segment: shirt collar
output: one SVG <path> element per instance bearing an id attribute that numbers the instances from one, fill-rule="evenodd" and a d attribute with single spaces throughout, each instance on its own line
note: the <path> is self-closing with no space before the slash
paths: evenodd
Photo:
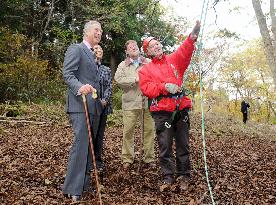
<path id="1" fill-rule="evenodd" d="M 129 57 L 128 56 L 125 60 L 125 65 L 128 66 L 129 66 L 129 65 L 134 63 L 134 59 L 133 59 Z M 147 62 L 146 63 L 146 58 L 142 57 L 144 56 L 139 56 L 141 57 L 137 57 L 139 58 L 137 59 L 139 64 L 146 64 Z"/>
<path id="2" fill-rule="evenodd" d="M 83 42 L 90 51 L 92 48 L 90 44 L 85 40 L 83 40 Z"/>

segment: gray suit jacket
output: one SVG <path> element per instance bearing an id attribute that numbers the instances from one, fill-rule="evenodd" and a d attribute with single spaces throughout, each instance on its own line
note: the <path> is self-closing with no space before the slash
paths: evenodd
<path id="1" fill-rule="evenodd" d="M 74 44 L 69 47 L 65 55 L 64 64 L 63 75 L 65 82 L 68 86 L 68 92 L 66 102 L 66 111 L 69 113 L 74 113 L 85 112 L 81 95 L 78 95 L 78 92 L 81 86 L 88 84 L 92 85 L 97 91 L 98 96 L 100 96 L 100 88 L 98 72 L 94 54 L 90 51 L 84 43 Z M 93 100 L 91 94 L 87 94 L 87 100 L 89 113 L 100 115 L 103 109 L 99 99 Z"/>

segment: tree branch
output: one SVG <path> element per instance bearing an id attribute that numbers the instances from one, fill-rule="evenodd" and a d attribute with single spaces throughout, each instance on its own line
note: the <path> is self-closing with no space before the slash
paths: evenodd
<path id="1" fill-rule="evenodd" d="M 43 37 L 43 35 L 45 32 L 49 24 L 50 23 L 54 8 L 55 0 L 52 0 L 50 9 L 48 11 L 47 20 L 44 27 L 41 31 L 39 36 L 38 43 L 40 43 Z"/>
<path id="2" fill-rule="evenodd" d="M 274 4 L 274 0 L 270 0 L 270 14 L 272 22 L 272 28 L 271 28 L 273 35 L 273 44 L 275 48 L 276 42 L 276 22 L 275 11 Z"/>
<path id="3" fill-rule="evenodd" d="M 270 36 L 268 28 L 265 17 L 262 10 L 260 0 L 252 0 L 252 4 L 255 12 L 259 27 L 262 38 L 264 43 L 264 47 L 268 63 L 273 77 L 274 83 L 275 87 L 276 85 L 276 62 L 275 47 L 272 42 L 271 36 Z M 271 2 L 275 2 L 273 1 L 271 0 Z"/>

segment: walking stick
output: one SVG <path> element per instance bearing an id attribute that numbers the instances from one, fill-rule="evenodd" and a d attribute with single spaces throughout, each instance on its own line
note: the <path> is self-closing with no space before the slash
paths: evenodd
<path id="1" fill-rule="evenodd" d="M 145 110 L 144 108 L 145 98 L 142 94 L 142 103 L 141 118 L 141 138 L 140 143 L 139 156 L 140 154 L 139 159 L 138 168 L 137 172 L 139 173 L 140 168 L 141 166 L 142 156 L 143 152 L 142 154 L 142 149 L 144 137 L 144 114 Z"/>
<path id="2" fill-rule="evenodd" d="M 96 166 L 96 162 L 95 158 L 94 149 L 92 138 L 92 134 L 90 125 L 89 114 L 87 104 L 86 97 L 83 93 L 82 98 L 85 110 L 86 118 L 87 125 L 88 131 L 89 144 L 92 158 L 94 169 L 96 184 L 97 193 L 99 200 L 100 205 L 102 205 L 101 195 L 100 191 L 100 187 L 99 183 L 97 167 Z M 93 97 L 95 94 L 91 96 Z"/>

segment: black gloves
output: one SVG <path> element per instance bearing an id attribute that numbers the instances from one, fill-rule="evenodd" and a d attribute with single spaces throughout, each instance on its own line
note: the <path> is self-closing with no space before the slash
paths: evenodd
<path id="1" fill-rule="evenodd" d="M 190 36 L 192 40 L 196 40 L 199 34 L 201 25 L 200 26 L 200 21 L 196 21 L 196 24 L 193 29 L 191 33 L 191 36 Z"/>

